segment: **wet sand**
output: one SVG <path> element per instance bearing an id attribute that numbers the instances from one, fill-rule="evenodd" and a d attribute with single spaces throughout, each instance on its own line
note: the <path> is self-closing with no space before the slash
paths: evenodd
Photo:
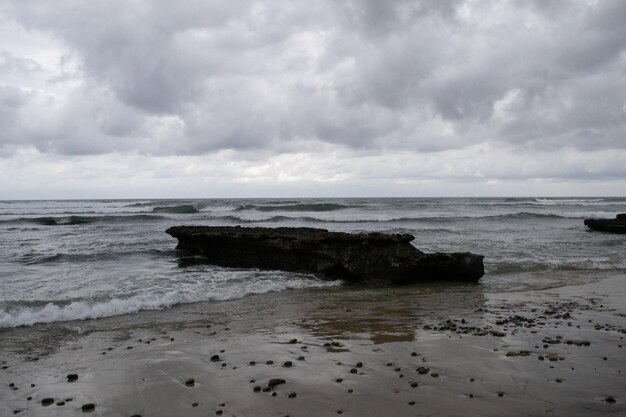
<path id="1" fill-rule="evenodd" d="M 335 288 L 290 291 L 246 297 L 240 300 L 179 306 L 168 310 L 93 320 L 0 330 L 0 415 L 30 416 L 308 416 L 583 416 L 626 415 L 626 351 L 623 347 L 626 327 L 626 276 L 620 274 L 590 284 L 553 289 L 504 293 L 485 293 L 480 285 L 442 285 L 381 289 Z"/>

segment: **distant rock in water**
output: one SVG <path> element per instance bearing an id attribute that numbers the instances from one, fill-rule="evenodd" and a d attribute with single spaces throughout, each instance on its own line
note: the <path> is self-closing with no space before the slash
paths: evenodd
<path id="1" fill-rule="evenodd" d="M 615 219 L 585 219 L 584 224 L 592 230 L 599 231 L 614 233 L 619 233 L 623 234 L 626 233 L 626 213 L 621 214 L 617 214 Z"/>
<path id="2" fill-rule="evenodd" d="M 220 266 L 254 268 L 310 273 L 324 279 L 341 279 L 347 282 L 373 285 L 390 284 L 407 284 L 424 281 L 454 281 L 477 282 L 484 274 L 483 256 L 470 253 L 437 253 L 427 254 L 420 251 L 410 243 L 415 237 L 406 234 L 358 233 L 330 232 L 324 229 L 306 228 L 262 228 L 191 226 L 170 227 L 166 232 L 179 240 L 177 249 L 185 250 L 205 256 L 209 262 Z"/>

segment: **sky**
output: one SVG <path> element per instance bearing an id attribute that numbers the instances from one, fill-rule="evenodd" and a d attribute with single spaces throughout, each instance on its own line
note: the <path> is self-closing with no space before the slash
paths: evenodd
<path id="1" fill-rule="evenodd" d="M 494 196 L 626 196 L 626 0 L 345 0 L 294 1 L 132 0 L 3 0 L 0 4 L 0 199 L 198 197 Z"/>

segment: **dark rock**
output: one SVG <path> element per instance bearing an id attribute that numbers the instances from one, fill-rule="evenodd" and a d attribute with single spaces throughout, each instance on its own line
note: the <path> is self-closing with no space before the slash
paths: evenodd
<path id="1" fill-rule="evenodd" d="M 289 394 L 288 397 L 289 398 L 294 398 L 298 395 L 294 392 L 293 392 Z"/>
<path id="2" fill-rule="evenodd" d="M 294 364 L 290 361 L 287 361 L 283 363 L 283 367 L 292 367 L 293 365 Z"/>
<path id="3" fill-rule="evenodd" d="M 64 406 L 65 404 L 65 402 L 64 401 L 60 401 L 55 404 L 58 406 Z"/>
<path id="4" fill-rule="evenodd" d="M 210 359 L 212 360 L 210 361 L 216 362 L 220 360 L 220 356 L 216 354 L 217 355 L 213 355 Z"/>
<path id="5" fill-rule="evenodd" d="M 193 379 L 187 379 L 189 380 L 185 381 L 185 385 L 188 387 L 193 387 L 195 384 L 195 380 Z"/>
<path id="6" fill-rule="evenodd" d="M 257 386 L 259 385 L 255 386 L 254 385 L 253 390 L 254 392 L 258 392 L 261 391 L 261 386 Z"/>
<path id="7" fill-rule="evenodd" d="M 52 398 L 45 398 L 41 400 L 41 401 L 42 406 L 48 406 L 54 403 L 54 399 Z"/>
<path id="8" fill-rule="evenodd" d="M 179 240 L 177 248 L 204 255 L 209 263 L 229 267 L 243 267 L 311 273 L 326 279 L 341 279 L 349 283 L 382 284 L 408 284 L 421 281 L 476 281 L 484 275 L 483 256 L 469 253 L 441 253 L 425 254 L 409 243 L 415 238 L 408 234 L 357 233 L 330 232 L 324 229 L 304 228 L 247 228 L 239 227 L 179 226 L 169 228 L 166 232 Z"/>
<path id="9" fill-rule="evenodd" d="M 90 412 L 95 410 L 95 404 L 91 403 L 87 403 L 87 404 L 82 405 L 81 410 L 84 412 Z"/>
<path id="10" fill-rule="evenodd" d="M 74 373 L 72 374 L 68 374 L 67 377 L 67 381 L 70 382 L 76 382 L 74 381 L 78 380 L 78 375 Z"/>
<path id="11" fill-rule="evenodd" d="M 588 227 L 592 230 L 606 232 L 623 234 L 626 233 L 626 214 L 617 214 L 615 219 L 584 219 L 584 225 Z"/>
<path id="12" fill-rule="evenodd" d="M 610 397 L 606 397 L 605 400 L 608 403 L 615 403 L 616 401 L 614 397 L 608 396 Z"/>
<path id="13" fill-rule="evenodd" d="M 298 342 L 297 339 L 291 339 L 289 342 L 289 344 L 296 344 Z"/>
<path id="14" fill-rule="evenodd" d="M 355 374 L 359 371 L 355 368 L 352 368 L 350 371 L 350 373 Z"/>
<path id="15" fill-rule="evenodd" d="M 269 380 L 268 385 L 268 386 L 272 388 L 278 385 L 285 384 L 286 382 L 286 380 L 279 378 L 273 378 Z"/>
<path id="16" fill-rule="evenodd" d="M 430 369 L 426 367 L 419 367 L 415 370 L 417 370 L 418 374 L 428 374 L 430 371 Z"/>

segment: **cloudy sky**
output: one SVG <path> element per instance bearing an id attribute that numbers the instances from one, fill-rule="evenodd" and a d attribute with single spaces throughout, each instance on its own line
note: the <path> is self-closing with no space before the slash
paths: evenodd
<path id="1" fill-rule="evenodd" d="M 38 198 L 364 196 L 626 195 L 626 1 L 620 0 L 345 0 L 296 1 L 128 0 L 3 0 L 0 4 L 0 199 Z"/>

